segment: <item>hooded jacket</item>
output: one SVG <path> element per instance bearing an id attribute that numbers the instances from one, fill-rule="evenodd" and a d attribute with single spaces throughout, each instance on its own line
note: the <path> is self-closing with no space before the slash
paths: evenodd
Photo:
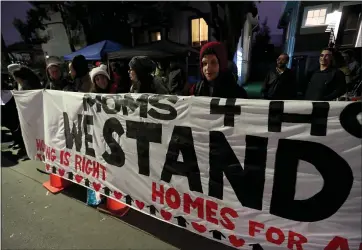
<path id="1" fill-rule="evenodd" d="M 73 58 L 72 62 L 72 66 L 76 73 L 75 79 L 74 81 L 75 85 L 75 89 L 79 92 L 90 92 L 93 88 L 93 84 L 90 77 L 89 72 L 88 64 L 85 57 L 82 55 L 78 55 Z"/>
<path id="2" fill-rule="evenodd" d="M 148 93 L 165 94 L 169 94 L 169 90 L 164 86 L 162 78 L 157 76 L 152 76 L 152 73 L 155 71 L 156 67 L 155 63 L 149 58 L 144 56 L 136 56 L 138 57 L 133 57 L 129 63 L 129 67 L 134 70 L 136 74 L 138 79 L 138 83 L 133 83 L 130 90 L 131 93 Z"/>
<path id="3" fill-rule="evenodd" d="M 63 90 L 65 87 L 71 83 L 65 78 L 64 77 L 61 67 L 62 62 L 61 61 L 59 58 L 55 57 L 56 58 L 50 58 L 52 59 L 47 62 L 46 70 L 46 74 L 48 81 L 46 85 L 45 86 L 46 89 L 59 90 Z M 59 68 L 61 74 L 60 79 L 56 80 L 52 79 L 48 71 L 50 67 L 55 66 Z"/>
<path id="4" fill-rule="evenodd" d="M 228 62 L 226 49 L 222 43 L 218 42 L 209 42 L 202 47 L 200 51 L 200 68 L 202 79 L 201 81 L 197 83 L 191 88 L 190 93 L 191 95 L 200 96 L 205 96 L 225 98 L 248 98 L 245 90 L 237 84 L 236 80 L 231 71 L 228 67 Z M 203 73 L 203 68 L 202 61 L 205 51 L 210 49 L 213 51 L 218 60 L 219 64 L 219 73 L 218 77 L 214 80 L 212 84 L 207 81 Z M 210 86 L 213 85 L 213 88 Z"/>

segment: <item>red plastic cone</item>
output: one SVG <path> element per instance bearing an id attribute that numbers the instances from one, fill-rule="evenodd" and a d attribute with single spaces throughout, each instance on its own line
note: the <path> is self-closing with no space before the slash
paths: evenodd
<path id="1" fill-rule="evenodd" d="M 71 182 L 60 177 L 56 175 L 52 174 L 50 174 L 50 180 L 44 183 L 43 184 L 44 187 L 52 193 L 57 193 L 61 191 L 67 187 L 71 184 Z"/>
<path id="2" fill-rule="evenodd" d="M 106 206 L 107 210 L 113 214 L 118 215 L 116 216 L 121 217 L 123 216 L 128 212 L 130 208 L 126 205 L 125 204 L 115 200 L 107 197 Z"/>

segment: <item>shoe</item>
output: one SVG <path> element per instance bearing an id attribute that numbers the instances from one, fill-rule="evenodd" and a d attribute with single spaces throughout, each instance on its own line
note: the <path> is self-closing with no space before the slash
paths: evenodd
<path id="1" fill-rule="evenodd" d="M 28 157 L 27 154 L 26 150 L 24 148 L 20 148 L 16 155 L 18 157 L 21 159 L 26 158 L 24 157 Z"/>

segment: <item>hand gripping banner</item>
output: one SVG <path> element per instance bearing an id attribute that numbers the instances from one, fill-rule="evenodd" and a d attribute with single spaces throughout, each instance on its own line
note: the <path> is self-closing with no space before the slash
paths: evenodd
<path id="1" fill-rule="evenodd" d="M 361 102 L 274 101 L 171 96 L 147 94 L 128 94 L 106 95 L 75 93 L 47 90 L 14 92 L 19 113 L 24 140 L 29 157 L 46 163 L 46 171 L 99 192 L 108 197 L 125 203 L 135 209 L 161 220 L 203 236 L 239 249 L 251 249 L 253 245 L 263 249 L 347 250 L 360 249 L 362 217 L 361 210 Z"/>

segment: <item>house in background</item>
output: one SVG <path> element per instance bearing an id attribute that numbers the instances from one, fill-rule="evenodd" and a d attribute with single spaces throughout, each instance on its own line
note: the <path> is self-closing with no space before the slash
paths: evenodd
<path id="1" fill-rule="evenodd" d="M 362 4 L 360 1 L 341 2 L 343 1 L 329 2 L 289 1 L 285 3 L 285 7 L 279 22 L 278 28 L 283 29 L 283 50 L 293 59 L 289 62 L 296 71 L 299 79 L 304 80 L 303 78 L 309 71 L 318 67 L 320 51 L 331 43 L 335 43 L 340 50 L 350 49 L 354 50 L 356 55 L 360 54 L 362 45 L 361 42 L 362 32 L 361 34 Z"/>
<path id="2" fill-rule="evenodd" d="M 197 16 L 195 12 L 182 10 L 173 12 L 170 28 L 155 25 L 148 27 L 139 23 L 134 23 L 132 28 L 133 38 L 133 44 L 138 45 L 163 40 L 168 40 L 180 44 L 192 47 L 192 48 L 199 50 L 205 43 L 216 40 L 212 35 L 212 28 L 208 26 L 204 19 Z M 252 33 L 253 29 L 258 23 L 258 17 L 253 17 L 251 13 L 249 13 L 245 22 L 239 43 L 238 49 L 234 61 L 238 68 L 238 73 L 241 84 L 247 80 L 249 69 L 249 64 L 251 49 Z M 199 76 L 200 72 L 198 55 L 193 55 L 188 60 L 188 74 L 192 76 Z M 190 6 L 204 13 L 211 13 L 211 9 L 208 2 L 190 2 Z"/>
<path id="3" fill-rule="evenodd" d="M 60 12 L 55 12 L 49 9 L 49 14 L 50 20 L 45 20 L 44 24 L 46 28 L 45 30 L 39 30 L 38 32 L 40 37 L 47 37 L 47 42 L 42 44 L 41 46 L 45 56 L 53 56 L 62 57 L 71 53 L 72 52 L 69 41 L 67 32 L 64 25 Z M 73 42 L 76 50 L 86 46 L 85 38 L 83 30 L 80 28 L 77 30 L 70 30 L 72 36 L 77 38 L 75 43 Z M 72 38 L 74 41 L 76 40 Z"/>

